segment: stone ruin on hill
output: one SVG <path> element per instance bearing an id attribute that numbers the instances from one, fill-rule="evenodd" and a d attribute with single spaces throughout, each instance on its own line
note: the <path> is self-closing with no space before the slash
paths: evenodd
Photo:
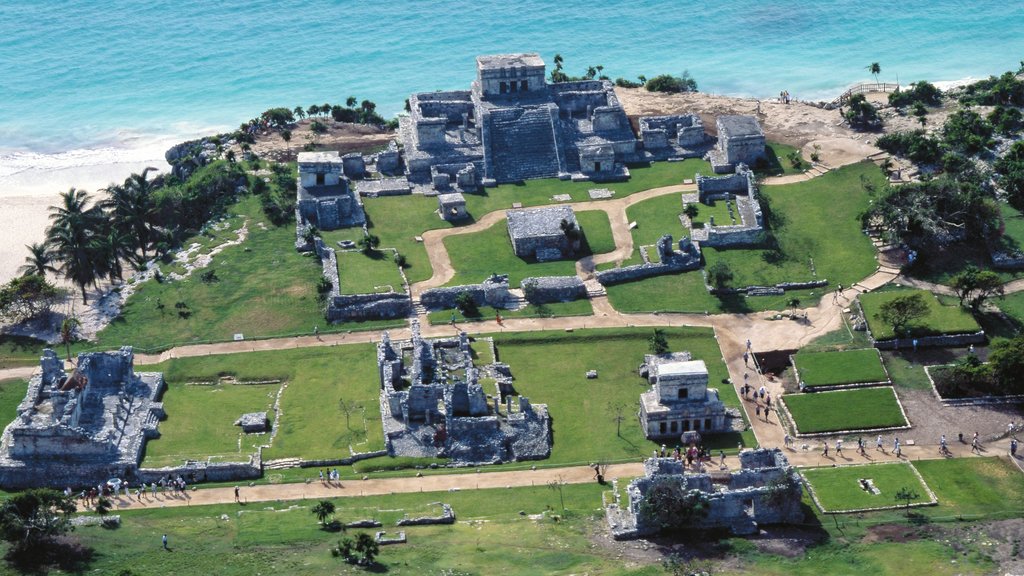
<path id="1" fill-rule="evenodd" d="M 336 150 L 328 152 L 302 152 L 298 154 L 297 211 L 297 225 L 302 228 L 313 224 L 321 230 L 332 230 L 345 227 L 360 226 L 365 223 L 365 215 L 361 201 L 351 188 L 349 178 L 346 174 L 346 163 L 351 155 L 342 158 Z"/>
<path id="2" fill-rule="evenodd" d="M 630 174 L 624 164 L 638 159 L 637 141 L 610 82 L 603 80 L 588 80 L 547 84 L 544 60 L 536 53 L 477 56 L 477 77 L 468 91 L 421 92 L 409 96 L 409 116 L 400 117 L 400 138 L 404 146 L 406 174 L 410 183 L 430 193 L 474 190 L 478 187 L 538 178 L 609 181 L 627 179 Z"/>
<path id="3" fill-rule="evenodd" d="M 724 405 L 719 398 L 718 390 L 708 387 L 709 377 L 706 365 L 702 360 L 692 360 L 688 351 L 670 354 L 645 356 L 645 363 L 641 366 L 640 373 L 651 385 L 651 389 L 640 395 L 640 422 L 647 439 L 674 439 L 677 444 L 682 434 L 692 431 L 709 433 L 730 431 L 731 427 Z"/>
<path id="4" fill-rule="evenodd" d="M 681 115 L 656 116 L 642 117 L 638 121 L 645 158 L 660 160 L 692 158 L 700 158 L 707 152 L 708 142 L 700 117 L 694 114 Z"/>
<path id="5" fill-rule="evenodd" d="M 626 490 L 628 501 L 622 504 L 616 489 L 616 501 L 606 507 L 606 515 L 613 537 L 619 541 L 657 534 L 663 528 L 645 513 L 644 500 L 654 486 L 678 488 L 683 494 L 695 490 L 707 498 L 707 516 L 693 518 L 684 529 L 702 529 L 724 528 L 737 535 L 756 534 L 760 524 L 787 524 L 803 522 L 804 516 L 801 506 L 802 487 L 799 474 L 779 448 L 742 451 L 739 456 L 741 466 L 739 470 L 728 472 L 686 473 L 684 469 L 686 461 L 669 458 L 650 458 L 644 463 L 645 475 L 630 482 Z"/>
<path id="6" fill-rule="evenodd" d="M 0 446 L 0 486 L 7 488 L 79 486 L 101 482 L 111 478 L 132 476 L 141 462 L 146 441 L 159 436 L 158 423 L 164 416 L 163 404 L 158 401 L 165 387 L 162 373 L 135 373 L 133 366 L 133 349 L 123 346 L 119 351 L 79 354 L 76 370 L 69 376 L 64 372 L 63 363 L 54 351 L 46 348 L 41 359 L 41 373 L 31 378 L 25 398 L 18 407 L 18 417 L 5 428 Z"/>
<path id="7" fill-rule="evenodd" d="M 691 228 L 691 238 L 702 246 L 711 246 L 715 247 L 758 244 L 764 240 L 764 220 L 754 173 L 744 164 L 739 164 L 734 174 L 716 177 L 709 177 L 699 174 L 695 175 L 699 195 L 687 194 L 682 195 L 683 207 L 689 202 L 696 201 L 709 205 L 714 202 L 725 202 L 731 218 L 729 222 L 716 222 L 712 216 L 701 228 Z"/>
<path id="8" fill-rule="evenodd" d="M 507 225 L 514 252 L 518 257 L 526 259 L 535 259 L 539 262 L 543 262 L 571 258 L 578 252 L 582 244 L 583 232 L 578 223 L 571 207 L 566 205 L 560 205 L 551 207 L 507 210 Z"/>
<path id="9" fill-rule="evenodd" d="M 756 118 L 752 116 L 736 115 L 722 115 L 715 120 L 718 133 L 717 144 L 706 156 L 707 160 L 712 164 L 712 168 L 715 173 L 730 173 L 741 164 L 754 165 L 765 156 L 766 137 L 764 132 Z"/>
<path id="10" fill-rule="evenodd" d="M 380 399 L 383 427 L 388 455 L 396 456 L 449 458 L 459 464 L 479 464 L 548 458 L 552 441 L 549 415 L 545 404 L 533 404 L 523 395 L 514 403 L 515 390 L 509 365 L 495 361 L 478 367 L 473 363 L 474 352 L 464 331 L 458 337 L 427 340 L 421 337 L 418 322 L 413 320 L 411 340 L 393 341 L 386 331 L 376 349 L 381 388 Z M 493 339 L 481 339 L 476 342 L 490 346 L 492 358 L 495 353 Z M 494 394 L 485 393 L 484 384 L 493 384 Z"/>

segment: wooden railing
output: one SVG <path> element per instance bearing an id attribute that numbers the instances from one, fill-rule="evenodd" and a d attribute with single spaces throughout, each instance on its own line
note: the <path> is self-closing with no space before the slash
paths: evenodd
<path id="1" fill-rule="evenodd" d="M 852 95 L 861 93 L 872 92 L 894 92 L 899 90 L 901 86 L 897 83 L 871 82 L 864 82 L 856 85 L 850 88 L 838 97 L 825 106 L 826 109 L 833 109 L 846 104 Z"/>

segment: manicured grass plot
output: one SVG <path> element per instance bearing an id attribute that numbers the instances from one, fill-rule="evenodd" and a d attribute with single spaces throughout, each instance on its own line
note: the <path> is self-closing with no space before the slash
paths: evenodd
<path id="1" fill-rule="evenodd" d="M 851 430 L 860 430 L 904 426 L 906 422 L 896 398 L 894 390 L 890 387 L 881 387 L 850 390 L 785 395 L 783 400 L 800 433 L 807 434 Z"/>
<path id="2" fill-rule="evenodd" d="M 25 397 L 28 384 L 27 380 L 19 379 L 10 379 L 6 380 L 0 380 L 0 428 L 5 426 L 17 417 L 17 407 Z"/>
<path id="3" fill-rule="evenodd" d="M 393 259 L 394 253 L 389 250 L 375 250 L 367 254 L 360 251 L 337 252 L 339 275 L 342 294 L 354 294 L 375 293 L 392 291 L 403 292 L 403 280 L 396 264 Z"/>
<path id="4" fill-rule="evenodd" d="M 578 224 L 584 232 L 588 251 L 593 254 L 599 254 L 614 251 L 615 245 L 610 223 L 607 213 L 601 210 L 575 211 Z"/>
<path id="5" fill-rule="evenodd" d="M 823 512 L 839 512 L 862 509 L 902 506 L 906 503 L 894 499 L 897 491 L 905 487 L 914 491 L 921 497 L 911 503 L 922 503 L 931 501 L 925 486 L 910 463 L 885 463 L 872 465 L 817 468 L 803 470 L 802 474 L 813 490 L 818 505 Z M 861 479 L 870 481 L 869 490 L 862 485 Z"/>
<path id="6" fill-rule="evenodd" d="M 486 306 L 480 307 L 478 317 L 465 317 L 458 309 L 448 310 L 438 310 L 427 313 L 430 324 L 449 324 L 454 316 L 456 324 L 467 322 L 481 322 L 496 321 L 496 315 L 500 314 L 503 319 L 510 318 L 537 318 L 575 316 L 588 316 L 593 314 L 593 309 L 589 300 L 583 299 L 569 302 L 562 302 L 537 305 L 529 304 L 517 310 L 499 310 Z"/>
<path id="7" fill-rule="evenodd" d="M 710 205 L 698 202 L 694 204 L 698 209 L 698 215 L 692 220 L 694 228 L 699 228 L 703 227 L 705 223 L 710 223 L 713 217 L 715 226 L 731 225 L 733 224 L 727 204 L 725 200 L 713 201 Z M 737 220 L 736 224 L 739 224 L 739 215 L 733 202 L 733 215 Z"/>
<path id="8" fill-rule="evenodd" d="M 471 234 L 451 236 L 443 240 L 456 273 L 448 285 L 478 284 L 492 274 L 508 274 L 510 285 L 517 286 L 523 278 L 534 276 L 575 276 L 575 260 L 565 260 L 546 262 L 527 261 L 515 255 L 507 227 L 507 221 L 503 219 L 483 231 Z M 581 212 L 581 222 L 592 250 L 595 245 L 604 251 L 614 249 L 609 222 L 605 213 Z"/>
<path id="9" fill-rule="evenodd" d="M 913 294 L 920 294 L 929 307 L 929 312 L 927 316 L 910 322 L 907 328 L 912 336 L 973 333 L 981 329 L 979 324 L 969 312 L 958 306 L 950 306 L 942 305 L 935 295 L 925 290 L 891 290 L 887 291 L 861 294 L 859 300 L 873 337 L 877 340 L 892 339 L 895 335 L 891 326 L 878 317 L 882 306 L 886 303 L 895 299 Z"/>
<path id="10" fill-rule="evenodd" d="M 232 424 L 243 414 L 253 412 L 267 412 L 270 419 L 274 417 L 272 407 L 280 384 L 203 384 L 179 382 L 169 382 L 163 397 L 164 406 L 169 417 L 158 426 L 162 436 L 147 442 L 144 466 L 153 467 L 180 465 L 185 460 L 243 461 L 256 451 L 255 445 L 269 443 L 269 433 L 245 434 L 240 427 Z"/>
<path id="11" fill-rule="evenodd" d="M 876 349 L 865 349 L 830 352 L 821 352 L 799 353 L 794 356 L 794 362 L 802 382 L 809 386 L 820 386 L 862 383 L 884 382 L 888 380 L 886 373 Z"/>

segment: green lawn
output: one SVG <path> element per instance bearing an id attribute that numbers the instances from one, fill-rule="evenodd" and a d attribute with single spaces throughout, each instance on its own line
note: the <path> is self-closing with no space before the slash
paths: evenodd
<path id="1" fill-rule="evenodd" d="M 375 347 L 369 343 L 326 348 L 311 348 L 176 359 L 144 369 L 163 371 L 170 387 L 165 396 L 168 418 L 159 425 L 163 438 L 151 444 L 146 458 L 171 458 L 180 453 L 192 453 L 189 442 L 222 450 L 231 437 L 237 443 L 237 429 L 230 426 L 241 414 L 267 404 L 267 393 L 276 392 L 278 385 L 260 386 L 224 386 L 231 389 L 218 392 L 213 388 L 186 386 L 182 383 L 197 381 L 215 381 L 222 376 L 231 376 L 241 381 L 281 379 L 288 385 L 282 396 L 279 430 L 272 447 L 263 453 L 265 459 L 300 457 L 308 459 L 340 458 L 350 455 L 350 445 L 359 452 L 383 449 L 378 397 L 379 383 L 377 375 Z M 338 405 L 341 398 L 359 404 L 363 407 L 347 423 Z M 216 436 L 208 440 L 195 435 L 197 431 Z"/>
<path id="2" fill-rule="evenodd" d="M 1021 489 L 1021 473 L 1005 457 L 995 458 L 965 458 L 917 461 L 913 463 L 940 500 L 940 509 L 935 511 L 945 516 L 960 515 L 967 517 L 1011 517 L 1020 518 L 1024 509 L 1024 493 Z"/>
<path id="3" fill-rule="evenodd" d="M 767 201 L 766 219 L 771 225 L 777 247 L 717 249 L 706 247 L 703 251 L 707 266 L 721 261 L 729 266 L 734 275 L 733 286 L 773 284 L 784 281 L 803 281 L 824 278 L 835 284 L 849 285 L 870 275 L 875 270 L 874 247 L 862 231 L 856 215 L 868 207 L 870 197 L 861 184 L 861 176 L 881 184 L 882 177 L 878 168 L 869 162 L 841 168 L 807 182 L 777 186 L 762 186 L 762 195 Z M 676 311 L 695 312 L 745 312 L 759 310 L 784 309 L 791 298 L 801 299 L 805 306 L 820 298 L 828 289 L 792 291 L 783 296 L 750 298 L 736 297 L 717 298 L 706 293 L 700 276 L 691 272 L 678 275 L 658 277 L 611 287 L 607 290 L 612 304 L 622 312 Z M 636 243 L 650 244 L 667 231 L 677 236 L 683 231 L 677 220 L 679 200 L 675 195 L 648 200 L 632 206 L 627 215 L 640 224 L 633 237 Z"/>
<path id="4" fill-rule="evenodd" d="M 9 379 L 5 380 L 0 380 L 0 428 L 4 427 L 16 418 L 18 405 L 24 400 L 28 385 L 28 381 L 21 379 Z"/>
<path id="5" fill-rule="evenodd" d="M 634 372 L 648 350 L 649 329 L 586 329 L 571 333 L 555 332 L 504 334 L 496 336 L 499 360 L 510 365 L 517 392 L 530 398 L 531 402 L 547 404 L 552 418 L 554 442 L 550 463 L 587 463 L 596 460 L 624 460 L 646 457 L 659 444 L 646 440 L 635 416 L 639 395 L 650 386 Z M 718 389 L 723 402 L 729 407 L 739 407 L 739 401 L 731 385 L 720 383 L 728 375 L 711 330 L 695 328 L 665 328 L 670 347 L 674 351 L 689 350 L 694 358 L 704 360 L 708 368 L 710 386 Z M 709 435 L 705 442 L 716 449 L 734 449 L 741 440 L 747 447 L 754 444 L 753 436 L 747 432 Z M 622 404 L 626 417 L 618 434 L 608 406 Z M 584 375 L 591 369 L 598 370 L 598 379 L 588 380 Z"/>
<path id="6" fill-rule="evenodd" d="M 358 294 L 394 291 L 403 292 L 403 280 L 398 268 L 393 259 L 393 253 L 388 250 L 375 250 L 367 255 L 360 251 L 354 252 L 337 252 L 339 275 L 342 294 Z"/>
<path id="7" fill-rule="evenodd" d="M 916 293 L 923 296 L 930 310 L 928 315 L 909 324 L 908 329 L 912 336 L 972 333 L 979 331 L 981 327 L 968 311 L 958 306 L 942 305 L 936 296 L 925 290 L 887 290 L 885 291 L 862 294 L 858 297 L 872 335 L 875 340 L 884 340 L 894 338 L 892 327 L 882 322 L 877 316 L 882 305 L 894 299 Z"/>
<path id="8" fill-rule="evenodd" d="M 42 349 L 48 345 L 40 340 L 32 338 L 4 335 L 0 335 L 0 369 L 24 366 L 29 366 L 38 364 Z"/>
<path id="9" fill-rule="evenodd" d="M 574 213 L 579 225 L 584 232 L 588 251 L 593 254 L 600 254 L 612 251 L 616 248 L 609 219 L 607 213 L 601 210 L 589 210 Z"/>
<path id="10" fill-rule="evenodd" d="M 1024 326 L 1024 292 L 1017 292 L 992 301 L 1001 311 L 1012 319 L 1019 326 Z"/>
<path id="11" fill-rule="evenodd" d="M 587 316 L 593 314 L 593 309 L 589 300 L 582 299 L 569 302 L 552 303 L 540 305 L 528 305 L 518 310 L 500 310 L 501 318 L 539 318 L 569 316 Z M 457 310 L 436 310 L 428 313 L 428 319 L 431 324 L 449 324 L 454 314 L 456 323 L 469 323 L 495 321 L 498 310 L 487 306 L 479 308 L 480 316 L 467 318 Z"/>
<path id="12" fill-rule="evenodd" d="M 848 466 L 805 469 L 801 473 L 813 489 L 822 512 L 840 512 L 860 509 L 889 507 L 902 505 L 894 497 L 899 489 L 906 487 L 918 493 L 921 497 L 914 503 L 924 503 L 930 501 L 925 485 L 915 473 L 912 464 L 901 462 L 854 466 Z M 876 494 L 862 489 L 858 479 L 870 479 L 880 493 Z"/>
<path id="13" fill-rule="evenodd" d="M 784 402 L 800 434 L 810 434 L 849 430 L 860 430 L 903 426 L 907 423 L 901 411 L 892 387 L 880 387 L 849 390 L 784 395 Z"/>
<path id="14" fill-rule="evenodd" d="M 634 249 L 631 257 L 624 263 L 625 265 L 642 263 L 638 247 L 654 245 L 664 234 L 671 234 L 676 243 L 683 235 L 689 235 L 689 231 L 683 228 L 679 218 L 682 209 L 681 194 L 668 194 L 646 200 L 633 205 L 627 208 L 627 221 L 632 222 L 637 222 L 637 227 L 630 231 L 633 237 Z M 702 216 L 711 209 L 702 204 L 698 204 Z M 720 203 L 723 208 L 725 203 Z"/>
<path id="15" fill-rule="evenodd" d="M 178 381 L 168 381 L 168 388 L 163 397 L 164 406 L 169 418 L 158 426 L 162 437 L 147 442 L 143 466 L 154 468 L 181 464 L 184 460 L 245 461 L 256 451 L 256 446 L 269 442 L 269 434 L 245 434 L 232 423 L 245 413 L 266 411 L 272 422 L 274 416 L 272 408 L 280 384 L 200 384 Z"/>
<path id="16" fill-rule="evenodd" d="M 888 378 L 877 351 L 873 348 L 868 349 L 828 352 L 802 352 L 794 355 L 794 362 L 801 380 L 808 386 L 821 386 L 862 383 L 887 382 Z"/>
<path id="17" fill-rule="evenodd" d="M 768 163 L 765 169 L 754 169 L 760 175 L 782 175 L 799 174 L 811 167 L 808 159 L 803 158 L 802 153 L 799 148 L 783 144 L 770 142 L 766 144 L 766 154 L 768 159 Z M 799 152 L 802 163 L 800 168 L 794 167 L 788 156 L 794 152 Z"/>
<path id="18" fill-rule="evenodd" d="M 515 255 L 507 227 L 507 221 L 502 219 L 487 229 L 477 233 L 451 236 L 443 240 L 445 246 L 448 251 L 455 273 L 447 285 L 451 286 L 480 283 L 492 274 L 509 274 L 509 284 L 517 287 L 523 278 L 541 276 L 562 276 L 575 275 L 575 260 L 565 260 L 546 262 L 529 262 Z"/>
<path id="19" fill-rule="evenodd" d="M 294 249 L 294 225 L 275 227 L 263 216 L 257 197 L 246 197 L 230 209 L 236 221 L 247 220 L 248 238 L 240 245 L 229 247 L 217 255 L 206 270 L 214 270 L 219 281 L 204 284 L 196 272 L 184 280 L 158 282 L 151 280 L 138 287 L 123 309 L 121 316 L 98 334 L 98 342 L 80 344 L 76 349 L 110 349 L 129 344 L 141 350 L 165 349 L 174 345 L 213 340 L 231 340 L 234 334 L 241 333 L 247 338 L 310 332 L 314 325 L 326 324 L 316 302 L 315 284 L 322 274 L 318 263 L 314 258 L 298 254 Z M 177 309 L 177 303 L 182 303 L 187 308 Z"/>
<path id="20" fill-rule="evenodd" d="M 731 224 L 730 214 L 726 203 L 723 199 L 722 201 L 713 201 L 711 205 L 704 204 L 699 202 L 694 204 L 698 209 L 698 214 L 692 221 L 694 228 L 702 228 L 705 223 L 710 223 L 713 216 L 715 225 L 721 226 Z"/>

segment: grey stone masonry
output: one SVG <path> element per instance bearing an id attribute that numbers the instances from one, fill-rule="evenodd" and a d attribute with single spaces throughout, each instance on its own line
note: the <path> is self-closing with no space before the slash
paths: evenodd
<path id="1" fill-rule="evenodd" d="M 704 246 L 722 246 L 753 245 L 762 242 L 764 238 L 764 220 L 754 173 L 744 164 L 739 164 L 734 174 L 717 177 L 707 177 L 700 174 L 696 175 L 699 202 L 709 204 L 713 202 L 726 202 L 733 219 L 729 222 L 706 222 L 702 228 L 691 228 L 692 239 Z M 688 195 L 683 195 L 683 205 L 687 202 Z"/>
<path id="2" fill-rule="evenodd" d="M 490 277 L 480 284 L 454 286 L 429 289 L 422 292 L 420 296 L 420 305 L 432 310 L 456 308 L 456 300 L 461 293 L 468 293 L 477 306 L 489 306 L 497 308 L 504 308 L 510 299 L 508 275 L 495 275 Z"/>
<path id="3" fill-rule="evenodd" d="M 645 155 L 654 159 L 685 158 L 699 158 L 705 154 L 709 145 L 709 140 L 706 134 L 700 117 L 694 114 L 684 115 L 651 116 L 639 118 L 640 133 Z"/>
<path id="4" fill-rule="evenodd" d="M 45 349 L 41 361 L 41 373 L 31 378 L 25 398 L 18 407 L 18 416 L 5 428 L 0 446 L 0 486 L 6 489 L 46 486 L 54 487 L 75 486 L 98 483 L 114 476 L 126 477 L 134 474 L 142 458 L 146 440 L 159 436 L 158 423 L 165 414 L 159 398 L 165 386 L 161 373 L 134 373 L 132 347 L 123 347 L 117 351 L 79 354 L 75 371 L 69 376 L 63 371 L 63 364 L 53 350 Z"/>
<path id="5" fill-rule="evenodd" d="M 269 430 L 269 420 L 265 411 L 263 412 L 247 413 L 242 415 L 239 419 L 234 422 L 234 425 L 240 426 L 245 433 L 261 433 Z"/>
<path id="6" fill-rule="evenodd" d="M 577 276 L 555 276 L 551 277 L 534 277 L 524 278 L 521 282 L 521 287 L 527 300 L 533 304 L 541 304 L 559 302 L 567 302 L 587 297 L 587 290 L 583 281 Z"/>
<path id="7" fill-rule="evenodd" d="M 647 372 L 652 389 L 640 395 L 640 423 L 648 439 L 674 439 L 677 444 L 682 434 L 692 431 L 703 432 L 721 432 L 728 431 L 725 405 L 720 401 L 717 389 L 708 388 L 708 372 L 703 360 L 677 360 L 671 356 L 649 356 L 641 372 Z"/>
<path id="8" fill-rule="evenodd" d="M 551 440 L 550 418 L 545 405 L 532 405 L 527 398 L 519 396 L 518 410 L 513 411 L 513 392 L 512 377 L 508 366 L 497 362 L 480 366 L 473 364 L 474 353 L 468 336 L 463 331 L 453 338 L 427 340 L 421 337 L 418 321 L 412 320 L 411 339 L 393 342 L 386 331 L 377 347 L 377 362 L 381 386 L 380 403 L 385 441 L 389 456 L 446 457 L 460 464 L 479 464 L 547 458 L 550 454 Z M 484 393 L 483 377 L 494 382 L 494 395 Z M 488 342 L 493 349 L 493 339 Z"/>
<path id="9" fill-rule="evenodd" d="M 707 515 L 693 519 L 686 528 L 693 529 L 723 528 L 740 535 L 757 533 L 759 525 L 803 523 L 804 516 L 801 506 L 802 486 L 799 474 L 779 448 L 742 451 L 739 456 L 740 469 L 726 474 L 684 473 L 685 461 L 668 458 L 650 458 L 644 463 L 645 475 L 630 482 L 626 488 L 627 502 L 613 502 L 606 507 L 606 519 L 616 540 L 632 539 L 657 534 L 661 528 L 650 518 L 645 517 L 643 504 L 646 496 L 653 486 L 663 483 L 674 485 L 685 492 L 695 490 L 702 493 L 708 500 Z"/>
<path id="10" fill-rule="evenodd" d="M 487 186 L 536 178 L 547 178 L 612 180 L 628 178 L 627 162 L 639 159 L 636 139 L 610 82 L 594 80 L 549 84 L 545 81 L 545 64 L 537 53 L 478 56 L 476 77 L 469 91 L 424 92 L 410 95 L 408 116 L 400 118 L 399 134 L 403 143 L 406 174 L 417 191 L 444 191 L 452 185 L 462 190 L 474 185 Z M 460 174 L 437 166 L 473 165 L 473 171 Z"/>
<path id="11" fill-rule="evenodd" d="M 765 147 L 766 141 L 764 132 L 756 118 L 752 116 L 734 115 L 724 115 L 718 117 L 716 121 L 718 135 L 716 147 L 708 153 L 707 157 L 716 173 L 729 173 L 740 163 L 752 165 L 765 156 Z"/>
<path id="12" fill-rule="evenodd" d="M 335 150 L 334 152 L 301 152 L 298 156 L 297 208 L 299 217 L 298 226 L 313 224 L 323 231 L 365 224 L 365 214 L 359 197 L 351 190 L 348 179 L 345 175 L 345 162 Z"/>
<path id="13" fill-rule="evenodd" d="M 521 258 L 543 261 L 557 260 L 572 257 L 581 246 L 582 233 L 571 207 L 564 205 L 540 208 L 508 210 L 506 214 L 509 233 L 515 254 Z"/>
<path id="14" fill-rule="evenodd" d="M 642 264 L 610 269 L 597 272 L 595 276 L 599 283 L 604 286 L 608 286 L 642 279 L 655 276 L 699 269 L 701 265 L 701 255 L 699 246 L 691 242 L 689 238 L 682 238 L 679 242 L 679 249 L 672 251 L 672 236 L 665 234 L 657 243 L 659 255 L 661 261 L 657 263 L 649 262 Z"/>
<path id="15" fill-rule="evenodd" d="M 441 218 L 447 221 L 458 221 L 468 218 L 469 214 L 466 209 L 466 199 L 461 193 L 455 192 L 456 193 L 439 194 L 437 198 L 438 199 L 439 211 Z"/>

